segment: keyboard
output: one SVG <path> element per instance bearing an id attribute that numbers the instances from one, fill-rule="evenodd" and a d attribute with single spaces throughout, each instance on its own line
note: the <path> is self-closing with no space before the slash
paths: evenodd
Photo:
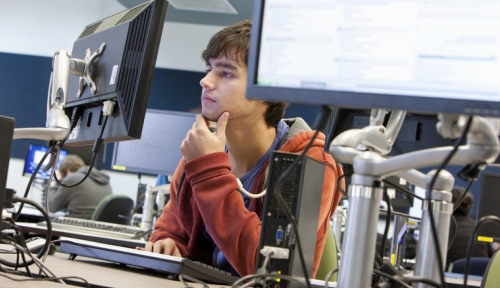
<path id="1" fill-rule="evenodd" d="M 121 264 L 159 271 L 168 274 L 168 279 L 174 279 L 180 274 L 196 278 L 208 283 L 223 284 L 233 284 L 238 278 L 233 276 L 229 273 L 212 266 L 207 265 L 199 262 L 184 258 L 166 255 L 111 245 L 95 242 L 66 237 L 60 237 L 60 251 L 71 254 L 69 259 L 73 260 L 77 255 L 114 262 Z"/>
<path id="2" fill-rule="evenodd" d="M 150 232 L 149 230 L 144 230 L 139 227 L 117 224 L 105 222 L 83 219 L 67 217 L 61 217 L 55 217 L 50 220 L 53 228 L 86 233 L 90 233 L 96 235 L 129 239 L 140 239 Z M 46 226 L 46 221 L 36 223 L 39 226 Z"/>

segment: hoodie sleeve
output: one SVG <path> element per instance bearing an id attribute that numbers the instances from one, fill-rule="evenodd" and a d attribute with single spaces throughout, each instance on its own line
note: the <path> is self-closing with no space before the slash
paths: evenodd
<path id="1" fill-rule="evenodd" d="M 170 199 L 164 208 L 161 215 L 154 224 L 154 230 L 150 237 L 150 241 L 154 243 L 159 240 L 170 238 L 175 241 L 177 247 L 183 257 L 188 257 L 189 253 L 187 248 L 188 238 L 189 238 L 183 226 L 178 213 L 177 206 L 175 205 L 177 192 L 179 188 L 179 182 L 183 170 L 180 164 L 174 175 L 173 180 L 170 185 Z M 180 161 L 183 162 L 184 158 Z"/>
<path id="2" fill-rule="evenodd" d="M 71 193 L 68 188 L 67 188 L 57 185 L 57 187 L 51 188 L 49 192 L 48 202 L 49 204 L 49 212 L 56 212 L 65 209 L 69 201 L 69 193 Z"/>
<path id="3" fill-rule="evenodd" d="M 187 181 L 191 184 L 196 202 L 205 224 L 212 238 L 234 269 L 241 275 L 251 274 L 255 272 L 256 258 L 260 238 L 261 222 L 257 214 L 246 209 L 238 187 L 236 177 L 230 173 L 229 159 L 226 153 L 218 152 L 194 159 L 186 163 L 185 168 Z"/>

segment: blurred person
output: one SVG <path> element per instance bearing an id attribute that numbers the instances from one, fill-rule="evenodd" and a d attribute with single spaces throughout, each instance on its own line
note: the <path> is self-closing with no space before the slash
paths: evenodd
<path id="1" fill-rule="evenodd" d="M 94 167 L 87 179 L 79 185 L 70 188 L 56 185 L 52 188 L 48 198 L 50 212 L 64 211 L 68 217 L 90 219 L 95 209 L 101 200 L 105 197 L 112 194 L 112 190 L 109 184 L 109 176 Z M 90 167 L 85 165 L 84 161 L 77 155 L 69 154 L 63 160 L 58 169 L 58 178 L 62 184 L 71 185 L 80 182 L 87 173 Z"/>
<path id="2" fill-rule="evenodd" d="M 477 222 L 469 216 L 469 215 L 474 199 L 471 193 L 467 192 L 467 193 L 458 207 L 454 212 L 452 216 L 456 221 L 456 227 L 453 225 L 454 221 L 451 221 L 450 226 L 450 234 L 452 238 L 456 230 L 456 234 L 454 238 L 450 240 L 449 248 L 447 252 L 446 266 L 447 270 L 454 261 L 462 258 L 466 258 L 467 249 L 470 237 Z M 492 245 L 490 243 L 474 241 L 471 253 L 471 257 L 490 257 L 494 254 Z M 453 203 L 456 204 L 466 190 L 462 187 L 456 185 L 452 190 L 453 197 L 452 198 Z"/>

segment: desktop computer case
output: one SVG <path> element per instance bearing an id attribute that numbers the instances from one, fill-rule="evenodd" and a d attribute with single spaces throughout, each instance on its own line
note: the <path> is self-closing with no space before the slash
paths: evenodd
<path id="1" fill-rule="evenodd" d="M 274 193 L 276 182 L 285 171 L 292 165 L 300 155 L 276 151 L 271 156 L 267 184 L 267 188 L 262 215 L 262 226 L 259 250 L 265 246 L 284 248 L 289 248 L 289 259 L 270 259 L 266 268 L 267 272 L 289 275 L 304 283 L 304 275 L 296 242 L 295 233 L 298 233 L 309 279 L 311 276 L 315 252 L 319 212 L 323 186 L 325 166 L 321 163 L 305 155 L 277 188 L 291 212 L 296 221 L 298 231 L 294 232 L 292 224 L 287 218 Z M 295 287 L 298 283 L 280 280 L 279 287 Z M 257 257 L 257 269 L 260 269 L 265 257 L 259 253 Z"/>

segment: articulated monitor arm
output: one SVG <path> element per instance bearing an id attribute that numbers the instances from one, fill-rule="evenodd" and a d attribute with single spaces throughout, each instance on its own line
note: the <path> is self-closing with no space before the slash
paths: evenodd
<path id="1" fill-rule="evenodd" d="M 70 131 L 70 121 L 64 111 L 66 103 L 68 87 L 69 73 L 69 65 L 70 57 L 67 51 L 63 50 L 60 50 L 55 53 L 53 60 L 53 72 L 51 73 L 47 103 L 47 111 L 46 128 L 15 128 L 13 139 L 18 139 L 27 138 L 45 140 L 65 140 Z"/>
<path id="2" fill-rule="evenodd" d="M 422 187 L 429 189 L 432 174 L 424 175 L 414 169 L 438 166 L 442 163 L 453 149 L 453 147 L 442 147 L 422 150 L 387 158 L 382 157 L 376 150 L 360 151 L 351 143 L 347 145 L 335 138 L 330 147 L 330 151 L 333 157 L 339 162 L 353 165 L 354 172 L 349 189 L 349 208 L 343 243 L 342 264 L 339 269 L 338 282 L 338 287 L 369 287 L 373 271 L 372 258 L 365 255 L 375 255 L 376 230 L 379 207 L 383 192 L 381 182 L 384 177 L 398 175 Z M 425 201 L 423 209 L 430 213 L 423 213 L 421 230 L 418 250 L 426 253 L 417 255 L 415 275 L 436 281 L 440 280 L 440 269 L 437 265 L 438 248 L 442 259 L 445 258 L 450 217 L 453 208 L 450 191 L 454 180 L 452 175 L 446 171 L 441 171 L 433 187 L 432 198 Z M 497 157 L 500 151 L 500 144 L 495 131 L 487 120 L 481 117 L 474 117 L 467 135 L 467 144 L 460 146 L 448 164 L 453 165 L 476 165 L 481 167 L 493 162 Z M 465 128 L 464 116 L 456 115 L 440 115 L 437 128 L 442 137 L 457 138 Z M 439 248 L 434 245 L 429 214 L 439 229 L 436 235 L 438 240 Z M 375 143 L 368 138 L 367 143 Z"/>
<path id="3" fill-rule="evenodd" d="M 360 151 L 364 151 L 368 150 L 373 151 L 381 155 L 385 155 L 390 152 L 404 120 L 406 112 L 399 110 L 392 111 L 386 128 L 382 125 L 385 115 L 385 109 L 373 109 L 370 118 L 370 126 L 367 126 L 361 129 L 353 129 L 343 132 L 334 139 L 331 145 L 333 146 L 350 147 Z"/>

